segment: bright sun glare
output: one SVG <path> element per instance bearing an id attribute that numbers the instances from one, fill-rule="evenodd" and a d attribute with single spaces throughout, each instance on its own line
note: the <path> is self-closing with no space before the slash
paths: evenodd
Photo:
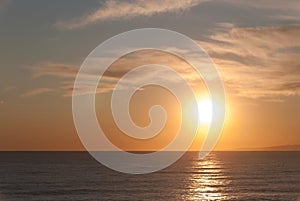
<path id="1" fill-rule="evenodd" d="M 199 118 L 199 122 L 202 123 L 208 124 L 211 123 L 212 119 L 213 112 L 212 101 L 209 99 L 202 99 L 198 101 L 198 108 Z"/>

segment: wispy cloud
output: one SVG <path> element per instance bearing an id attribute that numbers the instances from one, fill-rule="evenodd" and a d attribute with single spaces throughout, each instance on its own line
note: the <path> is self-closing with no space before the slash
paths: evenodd
<path id="1" fill-rule="evenodd" d="M 32 96 L 36 95 L 45 94 L 43 93 L 48 93 L 56 91 L 56 89 L 52 88 L 37 88 L 39 89 L 34 89 L 23 94 L 21 95 L 24 97 Z"/>
<path id="2" fill-rule="evenodd" d="M 187 69 L 191 69 L 186 62 L 176 57 L 176 56 L 157 51 L 146 50 L 129 54 L 127 57 L 122 57 L 112 64 L 102 77 L 96 92 L 101 93 L 110 92 L 114 90 L 117 83 L 123 75 L 136 67 L 147 64 L 158 63 L 162 65 L 169 66 L 176 70 L 187 80 L 192 84 L 202 82 L 200 76 L 197 77 L 193 76 L 192 70 Z M 75 78 L 79 70 L 80 66 L 57 63 L 44 63 L 30 68 L 34 78 L 38 78 L 48 76 L 58 79 L 60 87 L 53 91 L 58 91 L 62 92 L 63 96 L 72 96 Z M 154 71 L 150 73 L 136 72 L 137 74 L 133 75 L 129 81 L 121 88 L 126 88 L 131 87 L 131 83 L 148 80 L 149 81 L 162 80 L 176 84 L 178 84 L 179 80 L 169 76 L 168 72 L 162 70 L 159 72 Z M 92 72 L 88 74 L 83 74 L 83 79 L 81 80 L 82 88 L 76 90 L 80 94 L 93 93 L 93 91 L 89 91 L 89 87 L 99 78 Z"/>
<path id="3" fill-rule="evenodd" d="M 69 64 L 59 63 L 53 63 L 47 62 L 49 63 L 44 63 L 40 64 L 30 67 L 33 73 L 33 77 L 36 78 L 44 76 L 54 76 L 64 78 L 74 78 L 79 69 L 79 66 Z"/>
<path id="4" fill-rule="evenodd" d="M 279 96 L 300 95 L 300 43 L 300 26 L 295 25 L 293 26 L 263 27 L 259 28 L 233 28 L 227 33 L 216 34 L 210 37 L 210 42 L 198 42 L 205 47 L 213 58 L 222 74 L 227 86 L 234 94 L 245 97 L 254 98 L 262 98 L 273 99 Z"/>
<path id="5" fill-rule="evenodd" d="M 300 37 L 300 25 L 247 28 L 236 28 L 230 24 L 222 24 L 222 33 L 217 33 L 211 36 L 205 41 L 198 41 L 204 47 L 217 65 L 228 92 L 232 95 L 241 97 L 252 98 L 257 98 L 274 101 L 279 101 L 283 96 L 300 95 Z M 193 76 L 194 74 L 188 64 L 179 59 L 175 59 L 169 55 L 152 52 L 142 51 L 135 55 L 121 58 L 111 66 L 102 79 L 102 85 L 97 89 L 97 93 L 112 91 L 116 83 L 125 73 L 138 66 L 151 63 L 157 63 L 167 66 L 171 66 L 183 76 L 190 83 L 199 83 L 198 77 Z M 42 65 L 36 66 L 31 68 L 34 77 L 48 76 L 52 76 L 60 79 L 61 89 L 64 96 L 68 96 L 72 95 L 73 85 L 75 77 L 79 69 L 79 65 L 58 64 L 52 63 L 47 63 Z M 135 77 L 145 79 L 164 79 L 167 81 L 175 82 L 175 80 L 163 71 L 158 74 L 144 75 Z M 96 79 L 92 73 L 86 76 L 85 85 L 90 86 L 90 80 Z M 83 90 L 82 88 L 82 93 L 90 93 Z"/>
<path id="6" fill-rule="evenodd" d="M 139 16 L 151 16 L 157 14 L 169 12 L 173 12 L 182 11 L 188 9 L 208 0 L 187 0 L 183 1 L 167 0 L 162 1 L 160 0 L 134 0 L 128 1 L 112 0 L 108 0 L 103 3 L 99 8 L 81 17 L 67 21 L 60 21 L 55 24 L 55 26 L 64 29 L 74 29 L 84 27 L 88 25 L 95 24 L 104 21 L 120 19 L 127 19 Z"/>
<path id="7" fill-rule="evenodd" d="M 87 26 L 99 23 L 104 21 L 119 20 L 129 19 L 140 16 L 151 16 L 163 13 L 183 11 L 198 5 L 204 2 L 210 2 L 213 0 L 187 0 L 183 1 L 171 0 L 166 0 L 162 1 L 158 0 L 107 0 L 99 5 L 99 8 L 94 9 L 87 13 L 69 20 L 62 20 L 55 23 L 55 27 L 62 29 L 74 29 L 83 28 Z M 248 1 L 232 0 L 220 0 L 217 2 L 225 3 L 237 7 L 250 8 L 270 10 L 276 10 L 280 12 L 280 14 L 271 17 L 273 18 L 297 21 L 299 21 L 300 1 L 298 0 L 291 0 L 287 1 L 277 0 L 263 0 L 265 1 L 257 0 Z"/>
<path id="8" fill-rule="evenodd" d="M 73 65 L 71 64 L 57 63 L 45 62 L 46 63 L 41 63 L 27 68 L 32 72 L 32 77 L 36 79 L 38 78 L 42 78 L 48 76 L 58 79 L 58 86 L 60 86 L 56 88 L 50 87 L 46 87 L 35 89 L 32 90 L 23 94 L 22 96 L 26 97 L 27 96 L 31 96 L 46 93 L 54 92 L 58 92 L 63 95 L 67 94 L 71 96 L 73 88 L 72 82 L 74 82 L 75 78 L 80 66 Z"/>

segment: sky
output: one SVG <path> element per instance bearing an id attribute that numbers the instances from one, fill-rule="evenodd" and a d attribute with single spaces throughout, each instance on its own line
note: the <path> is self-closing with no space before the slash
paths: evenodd
<path id="1" fill-rule="evenodd" d="M 215 150 L 232 150 L 242 148 L 252 148 L 300 144 L 300 0 L 252 0 L 248 1 L 232 0 L 193 0 L 181 1 L 167 0 L 162 2 L 157 0 L 149 1 L 140 0 L 122 1 L 113 0 L 105 1 L 92 0 L 86 1 L 73 0 L 72 2 L 64 0 L 41 1 L 37 0 L 0 0 L 0 139 L 0 150 L 85 150 L 75 130 L 72 115 L 72 93 L 75 77 L 82 63 L 92 50 L 106 40 L 118 34 L 135 29 L 146 28 L 160 28 L 172 30 L 186 35 L 202 46 L 212 59 L 220 73 L 226 91 L 227 113 L 223 131 Z M 186 64 L 178 58 L 158 52 L 145 51 L 137 54 L 128 55 L 113 64 L 110 71 L 103 78 L 103 87 L 97 90 L 96 104 L 98 119 L 116 146 L 130 150 L 158 149 L 166 145 L 177 128 L 178 116 L 177 104 L 173 96 L 164 90 L 150 87 L 143 90 L 137 95 L 135 103 L 139 109 L 132 109 L 132 118 L 138 125 L 145 126 L 149 123 L 146 113 L 148 108 L 156 101 L 163 105 L 168 112 L 170 118 L 161 134 L 148 142 L 142 142 L 124 137 L 116 127 L 108 109 L 113 83 L 134 66 L 144 64 L 146 60 L 140 59 L 149 56 L 146 62 L 157 61 L 172 66 L 193 83 L 193 89 L 200 91 L 206 90 L 202 82 L 194 79 Z M 200 136 L 191 148 L 196 149 L 200 146 L 202 138 Z M 161 73 L 159 79 L 173 80 Z M 150 92 L 157 93 L 156 97 L 165 97 L 154 99 Z M 149 80 L 154 78 L 149 76 Z"/>

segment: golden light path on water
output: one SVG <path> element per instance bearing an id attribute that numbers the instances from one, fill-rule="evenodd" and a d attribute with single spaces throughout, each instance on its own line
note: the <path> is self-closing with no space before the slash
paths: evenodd
<path id="1" fill-rule="evenodd" d="M 219 200 L 224 200 L 228 196 L 223 193 L 225 189 L 231 182 L 230 177 L 225 175 L 224 166 L 218 158 L 212 152 L 209 156 L 202 160 L 194 160 L 192 168 L 192 173 L 188 179 L 189 181 L 188 189 L 189 193 L 184 196 L 182 200 L 206 200 L 212 201 Z"/>

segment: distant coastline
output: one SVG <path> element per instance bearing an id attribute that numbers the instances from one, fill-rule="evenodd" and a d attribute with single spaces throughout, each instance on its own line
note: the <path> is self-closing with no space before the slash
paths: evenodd
<path id="1" fill-rule="evenodd" d="M 229 151 L 300 151 L 300 145 L 294 144 L 296 145 L 282 145 L 266 147 L 249 148 L 240 148 L 228 150 Z"/>

